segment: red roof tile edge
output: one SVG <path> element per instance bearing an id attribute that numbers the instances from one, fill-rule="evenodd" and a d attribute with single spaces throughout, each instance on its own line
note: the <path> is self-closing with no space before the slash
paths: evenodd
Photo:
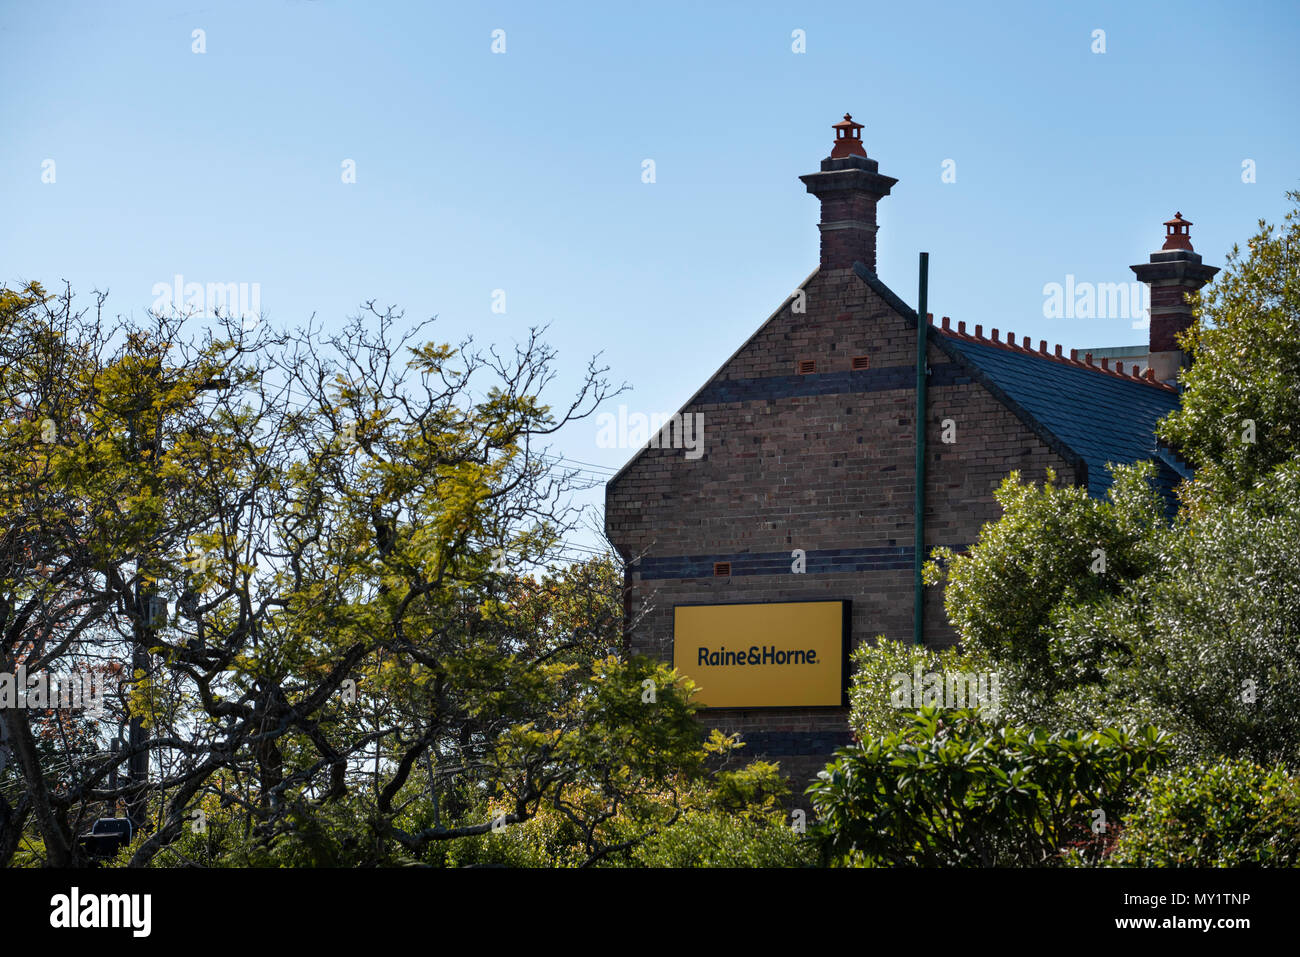
<path id="1" fill-rule="evenodd" d="M 967 334 L 964 321 L 959 322 L 956 331 L 950 327 L 950 317 L 942 317 L 941 324 L 936 326 L 933 313 L 928 313 L 927 317 L 930 328 L 948 337 L 995 347 L 1048 360 L 1147 385 L 1170 392 L 1176 392 L 1176 388 L 1155 379 L 1149 366 L 1142 375 L 1123 373 L 1123 362 L 1116 363 L 1116 369 L 1110 369 L 1108 360 L 1102 359 L 1102 366 L 1094 365 L 1092 353 L 1086 353 L 1084 362 L 1077 359 L 1077 350 L 1071 349 L 1068 357 L 1062 355 L 1062 348 L 1058 343 L 1054 348 L 1054 353 L 1048 353 L 1046 340 L 1040 340 L 1039 350 L 1030 349 L 1030 337 L 1024 337 L 1024 345 L 1016 345 L 1014 333 L 1008 331 L 1006 343 L 997 339 L 997 329 L 993 330 L 994 338 L 984 338 L 981 325 L 975 325 L 975 335 Z M 1133 362 L 1133 370 L 1137 369 L 1137 364 Z"/>

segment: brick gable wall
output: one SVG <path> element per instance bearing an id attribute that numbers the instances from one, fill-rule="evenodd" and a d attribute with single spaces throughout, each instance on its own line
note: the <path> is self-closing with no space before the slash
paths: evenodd
<path id="1" fill-rule="evenodd" d="M 851 599 L 853 645 L 880 635 L 910 641 L 912 624 L 915 327 L 849 269 L 822 270 L 805 283 L 806 314 L 794 314 L 789 302 L 733 358 L 684 410 L 705 416 L 704 456 L 692 462 L 681 449 L 645 449 L 606 489 L 606 529 L 625 559 L 646 555 L 629 573 L 629 612 L 644 615 L 628 639 L 629 650 L 672 661 L 672 607 L 679 603 Z M 931 344 L 927 416 L 926 546 L 973 544 L 982 524 L 999 516 L 992 491 L 1013 468 L 1040 482 L 1049 466 L 1066 482 L 1078 481 L 1071 466 L 944 352 Z M 848 737 L 846 708 L 826 709 L 714 709 L 701 713 L 705 725 L 743 734 L 747 757 L 769 756 L 795 778 L 795 795 Z M 938 646 L 954 642 L 938 589 L 926 589 L 926 642 Z M 791 573 L 791 551 L 798 548 L 808 553 L 808 573 Z M 713 561 L 732 561 L 731 577 L 713 578 Z M 956 424 L 956 443 L 940 442 L 945 418 Z M 815 359 L 818 372 L 799 376 L 796 363 Z M 868 370 L 853 371 L 852 357 L 870 356 Z"/>

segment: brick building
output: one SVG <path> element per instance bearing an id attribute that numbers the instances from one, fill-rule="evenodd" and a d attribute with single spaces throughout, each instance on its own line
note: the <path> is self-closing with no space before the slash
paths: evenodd
<path id="1" fill-rule="evenodd" d="M 829 600 L 849 602 L 846 629 L 851 645 L 882 635 L 909 641 L 914 635 L 917 314 L 876 275 L 877 204 L 898 183 L 866 156 L 858 125 L 847 115 L 820 170 L 800 178 L 821 204 L 820 265 L 683 407 L 682 415 L 702 414 L 706 427 L 703 454 L 689 458 L 663 433 L 639 452 L 606 486 L 606 531 L 628 565 L 629 650 L 673 661 L 675 608 L 682 606 Z M 940 544 L 963 548 L 976 541 L 981 526 L 1000 515 L 992 492 L 1012 469 L 1040 482 L 1048 470 L 1101 496 L 1111 483 L 1106 463 L 1154 459 L 1162 486 L 1170 490 L 1186 472 L 1175 456 L 1156 446 L 1153 425 L 1179 401 L 1173 380 L 1184 359 L 1172 337 L 1193 320 L 1182 293 L 1204 286 L 1218 270 L 1201 264 L 1180 214 L 1167 223 L 1165 247 L 1132 269 L 1152 290 L 1148 349 L 1125 348 L 1126 363 L 1017 339 L 1013 333 L 926 318 L 924 551 Z M 770 757 L 801 782 L 820 770 L 833 748 L 848 742 L 847 707 L 711 708 L 708 724 L 743 734 L 749 755 Z M 954 642 L 938 589 L 924 590 L 924 641 L 937 646 Z M 804 569 L 796 573 L 795 550 L 803 550 Z"/>

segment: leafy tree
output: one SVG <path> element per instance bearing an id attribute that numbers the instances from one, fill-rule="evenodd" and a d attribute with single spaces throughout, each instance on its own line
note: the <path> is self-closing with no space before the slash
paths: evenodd
<path id="1" fill-rule="evenodd" d="M 1 714 L 14 745 L 13 787 L 0 805 L 0 849 L 10 861 L 25 832 L 40 862 L 63 866 L 84 861 L 77 837 L 93 818 L 124 801 L 146 821 L 124 863 L 311 864 L 440 863 L 451 844 L 519 825 L 546 810 L 565 819 L 584 861 L 612 859 L 654 834 L 657 822 L 644 809 L 704 776 L 707 760 L 688 682 L 658 662 L 616 656 L 623 637 L 622 571 L 606 558 L 548 572 L 557 546 L 579 517 L 568 498 L 583 482 L 545 453 L 546 436 L 591 412 L 612 390 L 593 361 L 572 400 L 554 411 L 539 395 L 553 377 L 553 354 L 533 335 L 510 354 L 421 341 L 422 325 L 398 334 L 399 314 L 372 306 L 333 337 L 314 329 L 274 332 L 263 322 L 252 340 L 236 322 L 188 337 L 184 316 L 111 326 L 34 286 L 4 295 L 0 345 L 0 400 L 8 404 L 0 437 L 0 503 L 7 532 L 0 567 L 0 666 L 46 668 L 83 661 L 118 670 L 129 686 L 114 702 L 94 754 L 66 779 L 49 773 L 27 710 Z M 112 751 L 106 738 L 133 723 L 137 742 Z M 149 777 L 118 773 L 148 753 Z"/>
<path id="2" fill-rule="evenodd" d="M 1127 661 L 1133 652 L 1127 641 L 1110 633 L 1099 635 L 1073 627 L 1073 615 L 1091 608 L 1100 618 L 1114 613 L 1130 582 L 1159 568 L 1161 541 L 1165 525 L 1162 501 L 1150 482 L 1152 469 L 1146 465 L 1118 469 L 1107 499 L 1091 498 L 1083 487 L 1059 486 L 1051 472 L 1041 487 L 1022 481 L 1014 471 L 994 493 L 1003 509 L 1002 518 L 982 528 L 979 541 L 964 555 L 937 548 L 924 572 L 932 585 L 946 580 L 945 607 L 965 649 L 998 669 L 1005 685 L 1006 710 L 1010 720 L 1064 727 L 1077 726 L 1078 714 L 1056 725 L 1052 705 L 1062 693 L 1100 684 L 1116 662 Z"/>
<path id="3" fill-rule="evenodd" d="M 128 677 L 140 658 L 145 603 L 157 578 L 141 557 L 172 548 L 191 526 L 213 520 L 213 489 L 231 490 L 229 468 L 211 437 L 221 412 L 214 402 L 200 399 L 256 344 L 210 336 L 192 346 L 175 342 L 176 324 L 157 316 L 141 326 L 104 324 L 100 296 L 93 311 L 75 309 L 70 290 L 54 296 L 35 283 L 18 290 L 0 289 L 0 529 L 0 673 L 55 676 L 83 670 L 104 679 Z M 28 820 L 34 826 L 51 864 L 64 866 L 81 861 L 76 836 L 106 801 L 143 799 L 142 787 L 105 788 L 106 779 L 144 749 L 99 750 L 92 759 L 78 762 L 74 779 L 50 775 L 51 751 L 42 749 L 37 736 L 51 725 L 39 710 L 17 707 L 2 710 L 16 782 L 17 801 L 0 795 L 0 864 L 9 859 Z M 115 696 L 116 708 L 103 718 L 109 727 L 143 719 L 144 699 L 128 704 Z M 164 370 L 167 355 L 176 361 Z"/>
<path id="4" fill-rule="evenodd" d="M 1300 466 L 1299 462 L 1274 469 L 1269 481 L 1229 504 L 1196 513 L 1173 531 L 1161 536 L 1160 569 L 1131 583 L 1123 599 L 1104 611 L 1076 608 L 1066 615 L 1071 633 L 1088 635 L 1097 643 L 1127 646 L 1133 654 L 1107 671 L 1105 687 L 1099 694 L 1078 697 L 1066 710 L 1106 715 L 1109 720 L 1143 716 L 1175 734 L 1184 758 L 1220 755 L 1249 758 L 1260 763 L 1300 765 L 1300 721 L 1293 704 L 1300 692 Z"/>
<path id="5" fill-rule="evenodd" d="M 1197 469 L 1195 481 L 1186 485 L 1184 497 L 1190 502 L 1230 500 L 1265 480 L 1272 469 L 1300 456 L 1300 191 L 1287 193 L 1293 204 L 1280 229 L 1261 221 L 1244 257 L 1236 244 L 1228 255 L 1226 268 L 1194 300 L 1199 321 L 1182 336 L 1181 345 L 1193 356 L 1193 365 L 1180 376 L 1185 389 L 1180 407 L 1163 420 L 1158 432 Z"/>
<path id="6" fill-rule="evenodd" d="M 1140 527 L 1142 538 L 1124 547 L 1142 558 L 1109 585 L 1077 567 L 1087 558 L 1082 533 L 1069 527 L 1096 529 L 1086 521 L 1105 507 L 1076 496 L 1065 516 L 1050 505 L 1061 493 L 1050 487 L 1021 490 L 1000 522 L 986 529 L 980 543 L 950 565 L 949 613 L 973 648 L 987 651 L 1008 684 L 1006 711 L 1014 720 L 1041 723 L 1056 730 L 1153 723 L 1172 734 L 1181 761 L 1218 754 L 1249 757 L 1263 763 L 1300 763 L 1300 720 L 1292 706 L 1300 688 L 1300 470 L 1300 464 L 1277 467 L 1268 481 L 1229 504 L 1194 511 L 1169 529 L 1153 520 Z M 1011 606 L 1038 600 L 1055 589 L 1057 595 L 1030 620 L 1011 618 Z M 1009 616 L 1009 640 L 1001 641 L 994 626 L 1001 615 Z M 1121 486 L 1138 481 L 1143 469 L 1121 470 Z M 1050 542 L 1064 542 L 1060 564 L 1052 565 Z M 1078 584 L 1070 582 L 1071 550 Z M 1009 574 L 1005 570 L 1028 568 L 1033 572 Z"/>

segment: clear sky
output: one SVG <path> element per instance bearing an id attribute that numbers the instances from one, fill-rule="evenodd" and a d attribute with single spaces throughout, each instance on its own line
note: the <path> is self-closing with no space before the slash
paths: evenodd
<path id="1" fill-rule="evenodd" d="M 867 153 L 900 182 L 880 205 L 879 275 L 908 302 L 915 303 L 917 251 L 931 252 L 931 311 L 1077 347 L 1144 342 L 1131 319 L 1044 318 L 1047 282 L 1131 282 L 1130 266 L 1158 247 L 1175 209 L 1191 220 L 1194 247 L 1213 265 L 1261 219 L 1280 220 L 1287 189 L 1300 188 L 1300 3 L 803 3 L 506 4 L 268 0 L 241 2 L 3 2 L 0 6 L 0 279 L 108 289 L 113 312 L 142 314 L 160 281 L 259 283 L 261 308 L 273 323 L 340 323 L 369 298 L 403 307 L 411 320 L 436 315 L 438 339 L 507 343 L 546 323 L 561 366 L 556 405 L 594 350 L 634 391 L 613 401 L 643 412 L 674 412 L 817 265 L 817 204 L 798 180 L 830 152 L 831 124 L 847 111 L 863 124 Z M 632 452 L 599 448 L 593 420 L 557 437 L 556 453 L 613 470 Z M 505 314 L 492 311 L 494 290 L 505 291 Z M 642 182 L 645 159 L 655 161 L 655 182 Z M 505 53 L 493 53 L 493 31 L 504 31 Z M 344 161 L 355 161 L 355 183 L 343 183 Z"/>

